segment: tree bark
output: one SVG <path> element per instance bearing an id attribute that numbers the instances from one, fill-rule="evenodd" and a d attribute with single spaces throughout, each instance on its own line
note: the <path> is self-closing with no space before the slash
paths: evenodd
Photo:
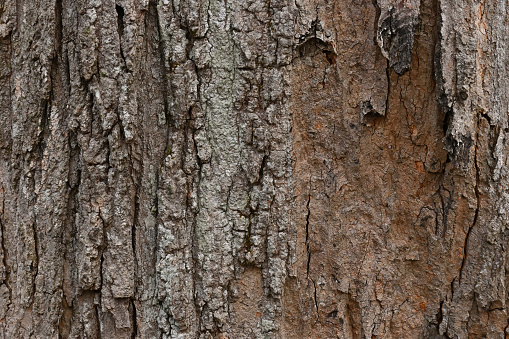
<path id="1" fill-rule="evenodd" d="M 293 1 L 247 0 L 1 0 L 0 15 L 0 338 L 503 338 L 508 336 L 509 230 L 509 125 L 509 8 L 504 0 L 297 0 Z"/>

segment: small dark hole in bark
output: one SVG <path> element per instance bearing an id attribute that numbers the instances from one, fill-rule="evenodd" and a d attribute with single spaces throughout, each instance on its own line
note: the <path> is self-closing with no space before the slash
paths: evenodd
<path id="1" fill-rule="evenodd" d="M 365 101 L 360 104 L 361 116 L 361 122 L 369 126 L 373 125 L 376 120 L 382 117 L 383 117 L 383 115 L 376 111 L 369 100 Z"/>
<path id="2" fill-rule="evenodd" d="M 335 310 L 331 312 L 326 316 L 329 318 L 336 318 L 338 315 L 338 310 Z"/>
<path id="3" fill-rule="evenodd" d="M 466 91 L 464 90 L 463 90 L 459 92 L 459 96 L 460 100 L 464 101 L 465 100 L 468 98 L 468 95 Z"/>
<path id="4" fill-rule="evenodd" d="M 326 58 L 331 65 L 336 64 L 336 55 L 332 52 L 328 50 L 323 50 L 322 52 L 325 54 Z"/>

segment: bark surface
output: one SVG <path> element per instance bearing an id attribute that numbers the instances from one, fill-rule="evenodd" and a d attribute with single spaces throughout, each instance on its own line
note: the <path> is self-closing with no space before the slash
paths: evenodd
<path id="1" fill-rule="evenodd" d="M 280 0 L 0 0 L 0 338 L 503 338 L 508 335 L 509 229 L 509 124 L 509 7 L 505 0 Z"/>

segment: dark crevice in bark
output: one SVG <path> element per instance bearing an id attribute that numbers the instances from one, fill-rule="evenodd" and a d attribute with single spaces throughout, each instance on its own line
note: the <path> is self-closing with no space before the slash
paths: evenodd
<path id="1" fill-rule="evenodd" d="M 331 51 L 327 49 L 322 50 L 322 52 L 323 53 L 324 53 L 326 58 L 330 65 L 335 65 L 336 63 L 336 55 L 334 51 Z"/>
<path id="2" fill-rule="evenodd" d="M 245 243 L 246 253 L 249 253 L 251 250 L 253 244 L 252 243 L 252 218 L 248 215 L 245 217 L 248 218 L 248 225 L 246 234 L 245 239 Z"/>
<path id="3" fill-rule="evenodd" d="M 82 173 L 80 159 L 81 150 L 78 145 L 77 134 L 69 130 L 68 141 L 68 148 L 70 152 L 69 157 L 67 185 L 68 187 L 67 213 L 66 220 L 64 224 L 63 235 L 64 252 L 63 257 L 64 266 L 63 271 L 64 272 L 62 286 L 66 285 L 66 268 L 72 270 L 77 264 L 71 260 L 74 256 L 72 249 L 76 248 L 76 236 L 77 232 L 76 225 L 76 215 L 79 210 L 79 202 L 78 195 L 80 190 L 81 178 Z M 72 303 L 68 306 L 67 299 L 73 300 L 74 296 L 66 294 L 66 288 L 64 287 L 62 291 L 63 306 L 67 306 L 64 310 L 59 322 L 59 329 L 69 327 L 69 332 L 71 326 L 72 318 L 74 311 Z M 65 313 L 68 307 L 71 312 L 68 319 Z M 67 282 L 72 286 L 73 282 Z M 70 275 L 72 280 L 72 272 Z"/>
<path id="4" fill-rule="evenodd" d="M 98 291 L 101 291 L 103 286 L 104 281 L 103 277 L 103 273 L 104 255 L 104 249 L 106 246 L 107 245 L 103 245 L 103 248 L 100 249 L 101 254 L 100 261 L 99 273 L 100 277 L 100 285 L 98 289 Z M 102 231 L 105 233 L 107 232 Z"/>
<path id="5" fill-rule="evenodd" d="M 440 225 L 439 218 L 439 214 L 436 209 L 434 209 L 435 219 L 435 236 L 439 236 L 443 237 L 443 236 L 445 233 L 444 228 L 444 224 Z"/>
<path id="6" fill-rule="evenodd" d="M 374 31 L 373 38 L 373 42 L 377 47 L 378 45 L 376 38 L 377 40 L 378 24 L 380 17 L 381 13 L 381 9 L 379 5 L 377 0 L 372 0 L 372 4 L 375 9 L 375 16 L 373 24 L 373 33 Z"/>
<path id="7" fill-rule="evenodd" d="M 53 97 L 53 91 L 51 90 L 49 94 L 49 99 L 44 101 L 43 106 L 41 117 L 40 126 L 40 132 L 38 136 L 38 149 L 37 147 L 39 158 L 39 162 L 41 162 L 43 158 L 44 152 L 45 147 L 46 149 L 46 140 L 49 134 L 48 130 L 49 126 L 49 117 L 51 113 L 51 101 Z M 42 171 L 42 166 L 37 166 L 37 170 Z M 50 74 L 50 81 L 52 80 Z"/>
<path id="8" fill-rule="evenodd" d="M 63 32 L 62 11 L 62 0 L 55 0 L 55 50 L 56 56 L 61 56 L 62 54 L 63 42 Z"/>
<path id="9" fill-rule="evenodd" d="M 467 248 L 472 230 L 476 226 L 480 209 L 480 201 L 481 195 L 479 191 L 480 181 L 480 170 L 478 162 L 478 150 L 480 121 L 480 117 L 477 117 L 476 134 L 476 140 L 474 146 L 474 156 L 475 178 L 474 189 L 476 201 L 476 206 L 473 221 L 471 225 L 468 229 L 465 239 L 463 249 L 463 256 L 462 261 L 459 272 L 459 283 L 461 284 L 462 279 L 464 274 L 464 268 L 467 258 L 468 252 Z"/>
<path id="10" fill-rule="evenodd" d="M 117 15 L 117 30 L 119 38 L 119 41 L 120 55 L 123 61 L 123 66 L 127 67 L 125 58 L 122 46 L 122 39 L 124 31 L 124 15 L 125 15 L 123 7 L 117 4 L 115 7 Z"/>
<path id="11" fill-rule="evenodd" d="M 138 265 L 136 253 L 137 253 L 136 240 L 136 226 L 138 222 L 139 216 L 140 203 L 139 202 L 139 190 L 137 189 L 137 185 L 134 186 L 136 186 L 134 198 L 134 214 L 131 232 L 131 242 L 134 259 L 135 272 L 137 272 Z M 137 277 L 137 274 L 135 274 L 135 277 Z"/>
<path id="12" fill-rule="evenodd" d="M 94 308 L 96 320 L 97 326 L 97 330 L 96 328 L 98 338 L 96 339 L 101 339 L 102 335 L 101 334 L 101 326 L 100 315 L 99 304 L 94 303 Z"/>
<path id="13" fill-rule="evenodd" d="M 123 35 L 124 25 L 124 15 L 125 15 L 123 7 L 117 4 L 116 3 L 115 7 L 117 14 L 117 27 L 118 33 L 120 37 Z"/>
<path id="14" fill-rule="evenodd" d="M 315 280 L 311 279 L 312 283 L 313 283 L 314 293 L 314 302 L 316 311 L 317 319 L 316 321 L 320 320 L 319 319 L 319 309 L 317 297 L 317 291 L 316 284 Z"/>
<path id="15" fill-rule="evenodd" d="M 62 52 L 61 57 L 61 61 L 64 72 L 65 78 L 62 79 L 64 83 L 64 91 L 65 91 L 67 98 L 68 101 L 71 96 L 72 89 L 71 82 L 71 76 L 70 65 L 69 56 L 69 52 L 66 48 L 65 52 Z"/>
<path id="16" fill-rule="evenodd" d="M 87 109 L 87 113 L 90 112 L 90 121 L 89 130 L 87 131 L 91 138 L 93 135 L 94 123 L 95 119 L 94 110 L 94 98 L 92 93 L 88 90 L 87 91 L 88 105 Z M 86 81 L 84 87 L 88 89 L 89 87 L 87 82 Z M 108 152 L 108 156 L 109 158 L 109 154 Z"/>
<path id="17" fill-rule="evenodd" d="M 452 204 L 453 200 L 453 195 L 449 190 L 444 187 L 442 182 L 440 189 L 440 194 L 439 194 L 442 207 L 442 229 L 440 233 L 443 237 L 447 233 L 448 227 L 448 214 Z M 446 192 L 448 193 L 448 197 L 447 199 L 445 198 L 443 193 L 441 192 Z M 449 159 L 449 155 L 447 155 L 447 159 Z M 444 172 L 445 170 L 445 165 L 444 167 Z M 443 180 L 443 176 L 442 179 L 440 180 Z"/>
<path id="18" fill-rule="evenodd" d="M 37 278 L 39 271 L 39 238 L 37 230 L 36 220 L 35 219 L 33 223 L 32 221 L 32 230 L 34 234 L 34 245 L 35 263 L 32 263 L 32 268 L 35 272 L 33 274 L 33 288 L 31 298 L 30 307 L 34 306 L 33 305 L 34 299 L 34 295 L 36 290 L 36 286 Z"/>
<path id="19" fill-rule="evenodd" d="M 309 241 L 309 225 L 310 209 L 309 204 L 310 206 L 311 195 L 309 195 L 306 207 L 307 207 L 306 224 L 306 248 L 308 257 L 307 262 L 307 267 L 306 276 L 309 277 L 310 263 L 311 259 L 311 255 Z"/>
<path id="20" fill-rule="evenodd" d="M 258 179 L 257 182 L 253 183 L 253 186 L 258 185 L 263 185 L 263 182 L 264 170 L 266 166 L 268 158 L 268 154 L 264 154 L 260 167 L 258 175 Z"/>
<path id="21" fill-rule="evenodd" d="M 452 109 L 446 108 L 445 111 L 443 123 L 443 132 L 446 138 L 450 138 L 449 133 L 448 135 L 449 129 L 450 125 L 451 126 L 453 115 Z M 449 155 L 448 158 L 449 160 Z"/>
<path id="22" fill-rule="evenodd" d="M 445 80 L 443 75 L 442 54 L 443 53 L 441 43 L 443 38 L 441 33 L 442 29 L 442 12 L 440 4 L 440 1 L 434 0 L 434 6 L 436 9 L 437 16 L 436 23 L 436 27 L 434 38 L 435 42 L 433 55 L 434 59 L 433 66 L 434 76 L 433 78 L 436 90 L 439 107 L 444 117 L 443 123 L 444 143 L 451 143 L 451 137 L 448 132 L 452 122 L 453 114 L 452 107 L 449 106 L 447 93 L 445 91 L 444 86 Z M 447 152 L 447 162 L 450 162 L 450 152 Z"/>
<path id="23" fill-rule="evenodd" d="M 191 117 L 192 115 L 192 105 L 187 111 L 185 118 L 185 122 L 182 124 L 185 126 L 184 129 L 183 141 L 181 145 L 181 153 L 182 155 L 180 161 L 180 167 L 182 171 L 186 174 L 186 177 L 190 177 L 192 174 L 192 170 L 187 170 L 186 162 L 188 154 L 187 150 L 190 142 L 194 143 L 193 134 L 194 136 L 194 130 Z M 186 208 L 187 211 L 187 205 Z M 194 147 L 193 150 L 194 152 Z M 193 152 L 188 152 L 191 153 Z"/>
<path id="24" fill-rule="evenodd" d="M 385 105 L 385 109 L 384 116 L 386 117 L 388 116 L 390 99 L 391 80 L 390 73 L 390 64 L 388 59 L 387 61 L 386 71 L 387 85 L 386 100 Z"/>
<path id="25" fill-rule="evenodd" d="M 139 268 L 136 243 L 137 228 L 136 225 L 138 224 L 140 204 L 139 199 L 139 193 L 138 186 L 139 185 L 135 184 L 134 207 L 134 214 L 132 227 L 131 234 L 131 242 L 133 255 L 134 275 L 134 283 L 133 281 L 134 289 L 133 294 L 134 298 L 138 298 L 138 286 L 140 282 L 140 278 L 138 272 L 140 271 Z M 131 297 L 130 302 L 132 305 L 132 338 L 135 339 L 138 332 L 137 325 L 137 314 L 135 304 L 135 300 Z"/>
<path id="26" fill-rule="evenodd" d="M 138 334 L 137 315 L 136 306 L 135 307 L 135 302 L 131 297 L 130 301 L 130 305 L 132 310 L 132 321 L 131 319 L 132 325 L 131 323 L 132 327 L 131 337 L 132 339 L 136 339 L 136 338 Z"/>
<path id="27" fill-rule="evenodd" d="M 198 272 L 198 270 L 194 265 L 192 270 L 193 284 L 193 302 L 195 313 L 199 314 L 197 324 L 197 328 L 200 332 L 203 326 L 203 320 L 201 316 L 203 313 L 203 309 L 200 305 L 197 290 L 198 290 L 197 286 L 203 285 L 202 281 Z M 191 255 L 193 259 L 193 263 L 197 263 L 199 254 L 198 245 L 198 241 L 196 231 L 197 221 L 196 223 L 196 218 L 193 218 L 191 225 Z M 198 179 L 196 184 L 198 186 L 199 180 L 202 176 L 203 167 L 203 163 L 198 155 L 198 150 L 195 142 L 196 151 L 198 162 L 198 166 L 197 175 Z M 194 214 L 197 215 L 198 211 Z M 199 211 L 199 205 L 198 208 Z"/>
<path id="28" fill-rule="evenodd" d="M 110 135 L 117 124 L 119 128 L 120 140 L 120 144 L 124 143 L 122 142 L 127 142 L 125 131 L 124 127 L 119 108 L 118 101 L 117 104 L 115 108 L 115 111 L 117 118 L 116 122 L 115 122 L 110 130 L 105 131 Z M 108 144 L 108 149 L 110 149 L 109 145 L 109 141 Z M 130 154 L 128 154 L 128 157 L 130 157 Z"/>
<path id="29" fill-rule="evenodd" d="M 437 314 L 436 317 L 437 324 L 436 325 L 437 329 L 437 333 L 440 333 L 440 325 L 442 324 L 443 318 L 443 308 L 444 300 L 440 301 L 439 309 Z"/>
<path id="30" fill-rule="evenodd" d="M 5 203 L 6 202 L 2 201 L 2 214 L 0 214 L 0 221 L 1 239 L 2 255 L 3 253 L 2 259 L 2 263 L 4 267 L 5 271 L 5 279 L 2 284 L 5 284 L 9 291 L 9 297 L 8 306 L 11 304 L 12 300 L 12 289 L 10 283 L 10 273 L 11 269 L 8 265 L 7 260 L 8 253 L 5 244 L 5 226 L 2 220 L 3 218 L 3 214 L 5 210 Z"/>

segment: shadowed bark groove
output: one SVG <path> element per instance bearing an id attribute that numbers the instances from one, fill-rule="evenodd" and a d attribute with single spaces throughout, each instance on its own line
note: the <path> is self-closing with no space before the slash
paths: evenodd
<path id="1" fill-rule="evenodd" d="M 215 0 L 3 0 L 0 9 L 0 338 L 474 338 L 507 336 L 508 236 L 508 145 L 509 38 L 508 7 L 503 1 L 385 0 L 280 0 L 225 1 Z"/>

